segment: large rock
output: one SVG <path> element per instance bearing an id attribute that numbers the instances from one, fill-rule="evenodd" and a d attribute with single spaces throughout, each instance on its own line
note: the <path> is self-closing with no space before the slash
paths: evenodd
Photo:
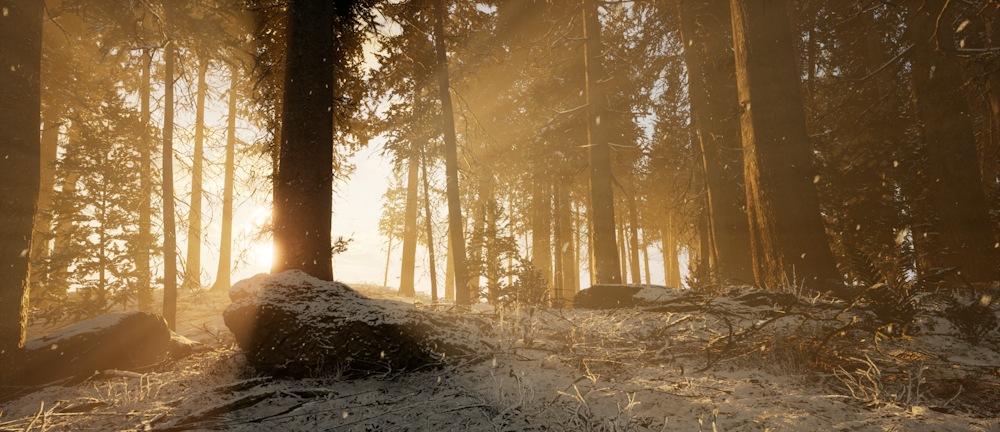
<path id="1" fill-rule="evenodd" d="M 344 372 L 347 376 L 361 376 L 368 373 L 407 370 L 439 365 L 449 360 L 461 360 L 489 355 L 493 349 L 485 340 L 492 336 L 492 324 L 485 319 L 418 309 L 407 303 L 382 299 L 370 299 L 341 283 L 322 281 L 297 270 L 290 270 L 277 275 L 261 274 L 234 284 L 229 293 L 233 302 L 224 312 L 225 321 L 249 361 L 259 372 L 274 376 L 301 378 L 334 371 Z"/>
<path id="2" fill-rule="evenodd" d="M 90 375 L 96 372 L 111 369 L 125 370 L 143 367 L 162 362 L 171 339 L 171 333 L 165 320 L 160 315 L 141 312 L 107 314 L 80 322 L 48 335 L 27 341 L 23 354 L 23 363 L 25 367 L 14 381 L 20 385 L 30 385 L 41 384 L 76 375 Z"/>
<path id="3" fill-rule="evenodd" d="M 679 303 L 696 304 L 704 301 L 704 295 L 696 291 L 672 288 L 664 286 L 654 285 L 598 284 L 580 291 L 574 298 L 574 308 L 583 309 L 610 309 Z"/>

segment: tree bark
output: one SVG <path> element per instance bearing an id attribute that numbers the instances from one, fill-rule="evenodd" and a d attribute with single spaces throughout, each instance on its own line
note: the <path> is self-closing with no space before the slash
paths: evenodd
<path id="1" fill-rule="evenodd" d="M 946 0 L 929 0 L 916 12 L 907 31 L 910 39 L 914 44 L 913 61 L 914 86 L 925 139 L 928 147 L 932 203 L 939 217 L 935 223 L 938 241 L 942 249 L 937 255 L 937 265 L 943 267 L 960 267 L 960 275 L 969 282 L 988 282 L 1000 279 L 996 264 L 999 257 L 995 227 L 991 221 L 985 197 L 977 151 L 970 105 L 960 89 L 965 81 L 960 63 L 944 54 L 955 49 L 951 28 L 952 14 L 945 10 Z M 916 10 L 921 3 L 911 5 Z"/>
<path id="2" fill-rule="evenodd" d="M 163 221 L 164 237 L 164 285 L 163 316 L 172 331 L 176 331 L 177 283 L 176 231 L 174 215 L 173 151 L 173 143 L 172 139 L 174 115 L 174 58 L 176 41 L 172 40 L 167 43 L 164 52 L 164 59 L 165 63 L 164 76 L 165 87 L 164 104 L 162 167 Z M 168 26 L 172 24 L 172 8 L 171 4 L 165 4 L 165 20 Z"/>
<path id="3" fill-rule="evenodd" d="M 188 221 L 186 270 L 183 285 L 188 288 L 201 287 L 200 273 L 201 263 L 202 200 L 203 190 L 204 136 L 204 121 L 205 99 L 207 88 L 205 80 L 207 71 L 207 60 L 199 57 L 195 123 L 194 151 L 192 163 L 192 187 L 190 207 Z"/>
<path id="4" fill-rule="evenodd" d="M 240 73 L 238 67 L 234 66 L 231 69 L 231 83 L 229 99 L 227 130 L 227 137 L 224 182 L 222 223 L 219 262 L 215 283 L 211 289 L 215 291 L 227 291 L 231 286 L 232 221 L 233 217 L 234 176 L 235 172 L 235 147 L 236 139 L 235 134 L 237 110 L 237 89 Z"/>
<path id="5" fill-rule="evenodd" d="M 446 49 L 444 41 L 444 26 L 445 8 L 442 0 L 435 0 L 434 5 L 435 19 L 434 34 L 439 72 L 439 90 L 442 107 L 442 126 L 444 134 L 446 163 L 446 192 L 448 197 L 449 217 L 449 226 L 452 244 L 456 292 L 456 305 L 471 305 L 471 298 L 469 288 L 469 279 L 466 267 L 466 258 L 464 230 L 459 191 L 458 172 L 457 140 L 455 133 L 454 116 L 450 93 Z"/>
<path id="6" fill-rule="evenodd" d="M 584 51 L 586 83 L 585 96 L 587 103 L 588 120 L 587 124 L 590 170 L 591 218 L 593 220 L 595 268 L 597 282 L 601 284 L 616 284 L 622 282 L 619 256 L 616 252 L 614 196 L 612 186 L 611 160 L 606 129 L 610 123 L 606 107 L 607 101 L 602 81 L 605 77 L 603 65 L 601 35 L 601 26 L 596 0 L 582 0 L 584 19 Z"/>
<path id="7" fill-rule="evenodd" d="M 415 144 L 411 142 L 409 157 L 407 184 L 407 197 L 404 216 L 404 230 L 399 292 L 399 296 L 415 297 L 414 277 L 415 269 L 415 258 L 417 238 L 417 221 L 419 169 L 420 162 Z"/>
<path id="8" fill-rule="evenodd" d="M 0 152 L 3 156 L 0 161 L 0 206 L 0 305 L 0 383 L 12 379 L 19 364 L 17 359 L 25 344 L 30 280 L 30 252 L 32 239 L 33 219 L 38 199 L 40 172 L 40 139 L 39 132 L 41 104 L 40 95 L 42 20 L 43 3 L 35 0 L 0 0 L 4 14 L 0 18 L 0 92 Z"/>
<path id="9" fill-rule="evenodd" d="M 832 290 L 844 296 L 842 286 L 821 218 L 818 198 L 814 183 L 815 173 L 812 164 L 812 151 L 806 131 L 799 75 L 795 66 L 789 22 L 785 4 L 743 0 L 731 0 L 743 142 L 746 189 L 756 285 L 775 291 L 795 275 L 806 282 L 809 288 L 820 291 Z"/>
<path id="10" fill-rule="evenodd" d="M 142 74 L 140 88 L 140 102 L 141 138 L 139 151 L 140 155 L 140 187 L 142 195 L 139 205 L 138 238 L 136 265 L 137 277 L 137 297 L 138 309 L 143 312 L 151 312 L 153 295 L 150 259 L 150 252 L 153 247 L 153 237 L 151 231 L 151 198 L 153 194 L 151 162 L 151 146 L 149 129 L 150 117 L 150 92 L 152 82 L 150 72 L 152 57 L 151 50 L 145 49 L 142 55 Z"/>
<path id="11" fill-rule="evenodd" d="M 335 64 L 333 3 L 321 0 L 292 0 L 288 6 L 287 40 L 282 120 L 282 138 L 274 197 L 274 255 L 271 272 L 275 274 L 292 269 L 297 269 L 319 279 L 329 281 L 333 280 L 331 232 L 333 162 L 333 117 L 332 113 Z"/>

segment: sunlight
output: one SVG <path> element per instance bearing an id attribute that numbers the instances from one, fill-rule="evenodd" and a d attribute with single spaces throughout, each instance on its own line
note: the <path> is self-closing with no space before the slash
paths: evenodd
<path id="1" fill-rule="evenodd" d="M 270 206 L 266 206 L 256 209 L 243 229 L 249 233 L 260 232 L 268 225 L 271 211 Z M 266 267 L 270 268 L 273 255 L 273 243 L 269 241 L 267 243 L 254 245 L 251 252 L 254 261 Z"/>

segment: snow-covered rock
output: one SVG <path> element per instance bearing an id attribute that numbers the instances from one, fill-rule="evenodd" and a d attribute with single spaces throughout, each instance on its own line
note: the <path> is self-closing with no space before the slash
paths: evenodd
<path id="1" fill-rule="evenodd" d="M 83 321 L 48 335 L 27 341 L 23 355 L 25 368 L 14 381 L 21 385 L 41 384 L 76 375 L 89 375 L 99 371 L 111 369 L 125 370 L 147 366 L 159 363 L 167 351 L 171 333 L 164 318 L 156 314 L 141 312 L 128 312 L 108 314 Z"/>
<path id="2" fill-rule="evenodd" d="M 449 361 L 491 355 L 492 348 L 486 340 L 493 338 L 492 325 L 485 319 L 418 309 L 404 302 L 381 299 L 370 299 L 341 283 L 322 281 L 297 270 L 290 270 L 277 275 L 260 274 L 234 284 L 229 293 L 233 302 L 224 312 L 224 319 L 250 363 L 260 372 L 268 375 L 300 378 L 338 371 L 349 376 L 362 376 L 370 373 L 417 369 Z"/>

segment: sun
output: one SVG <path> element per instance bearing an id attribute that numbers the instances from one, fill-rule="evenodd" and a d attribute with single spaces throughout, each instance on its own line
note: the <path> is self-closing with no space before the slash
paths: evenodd
<path id="1" fill-rule="evenodd" d="M 266 226 L 269 222 L 271 214 L 271 207 L 260 207 L 253 213 L 244 229 L 249 233 L 258 232 Z M 254 246 L 251 252 L 254 260 L 265 267 L 270 268 L 273 256 L 273 242 L 265 243 Z"/>

